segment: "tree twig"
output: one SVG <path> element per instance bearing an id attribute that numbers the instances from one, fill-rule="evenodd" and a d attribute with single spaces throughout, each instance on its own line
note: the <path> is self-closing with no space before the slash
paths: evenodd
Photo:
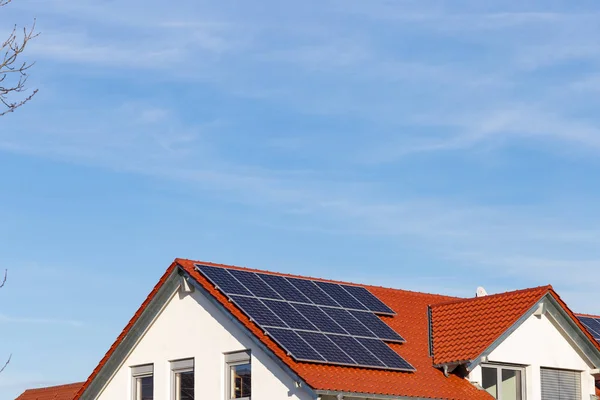
<path id="1" fill-rule="evenodd" d="M 10 362 L 12 357 L 12 354 L 10 354 L 8 359 L 0 370 L 0 373 L 2 373 L 6 368 Z"/>

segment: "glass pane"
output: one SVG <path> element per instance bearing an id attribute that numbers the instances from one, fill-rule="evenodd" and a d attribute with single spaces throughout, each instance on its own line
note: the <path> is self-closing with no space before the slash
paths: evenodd
<path id="1" fill-rule="evenodd" d="M 138 386 L 140 394 L 138 398 L 141 400 L 153 400 L 153 376 L 146 376 L 148 377 L 138 378 L 139 384 Z"/>
<path id="2" fill-rule="evenodd" d="M 251 367 L 249 363 L 247 364 L 243 364 L 231 366 L 231 398 L 237 399 L 238 398 L 247 398 L 251 397 Z"/>
<path id="3" fill-rule="evenodd" d="M 182 372 L 177 374 L 177 379 L 178 383 L 177 387 L 178 393 L 178 400 L 194 400 L 194 374 L 193 370 L 188 372 Z"/>
<path id="4" fill-rule="evenodd" d="M 482 367 L 482 385 L 485 390 L 496 399 L 498 399 L 497 371 L 497 369 L 495 368 Z"/>
<path id="5" fill-rule="evenodd" d="M 522 396 L 521 371 L 513 370 L 503 369 L 501 374 L 502 376 L 502 387 L 501 391 L 502 395 L 502 400 L 521 400 Z"/>

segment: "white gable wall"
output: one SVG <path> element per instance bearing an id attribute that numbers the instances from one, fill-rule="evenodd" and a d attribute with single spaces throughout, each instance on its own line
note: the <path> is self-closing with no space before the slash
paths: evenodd
<path id="1" fill-rule="evenodd" d="M 250 349 L 252 356 L 252 398 L 264 400 L 305 400 L 312 399 L 311 395 L 303 389 L 295 388 L 294 381 L 280 366 L 263 351 L 232 321 L 199 291 L 187 295 L 175 294 L 151 326 L 101 393 L 97 400 L 131 399 L 131 366 L 154 363 L 154 381 L 155 399 L 171 399 L 171 381 L 170 361 L 189 358 L 195 358 L 195 392 L 197 398 L 216 399 L 226 399 L 225 368 L 224 353 L 229 352 Z"/>
<path id="2" fill-rule="evenodd" d="M 595 393 L 594 384 L 594 378 L 589 371 L 594 368 L 577 349 L 568 337 L 563 333 L 562 329 L 558 328 L 546 314 L 539 317 L 533 315 L 526 320 L 495 349 L 488 356 L 488 363 L 512 364 L 526 367 L 525 376 L 527 400 L 541 400 L 541 387 L 540 368 L 545 367 L 581 371 L 582 377 L 582 400 L 589 400 L 591 395 Z M 481 384 L 481 367 L 477 366 L 468 377 L 472 381 Z"/>

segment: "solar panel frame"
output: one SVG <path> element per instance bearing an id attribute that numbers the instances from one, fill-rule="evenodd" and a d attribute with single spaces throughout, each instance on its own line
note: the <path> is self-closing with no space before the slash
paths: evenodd
<path id="1" fill-rule="evenodd" d="M 348 332 L 344 329 L 320 308 L 315 305 L 289 303 L 295 308 L 306 318 L 317 327 L 319 331 L 325 333 L 329 333 L 348 334 Z"/>
<path id="2" fill-rule="evenodd" d="M 276 275 L 268 274 L 257 273 L 264 281 L 284 299 L 288 301 L 298 302 L 302 303 L 313 304 L 313 302 L 293 285 L 285 277 Z"/>
<path id="3" fill-rule="evenodd" d="M 272 288 L 265 282 L 261 279 L 259 275 L 253 272 L 244 271 L 240 270 L 233 270 L 233 269 L 229 272 L 252 293 L 255 297 L 279 300 L 283 300 L 283 298 Z"/>
<path id="4" fill-rule="evenodd" d="M 345 351 L 340 348 L 323 333 L 310 332 L 306 331 L 297 331 L 298 335 L 321 355 L 326 361 L 340 365 L 356 366 L 357 364 Z"/>
<path id="5" fill-rule="evenodd" d="M 294 331 L 289 329 L 269 328 L 266 333 L 292 357 L 297 361 L 313 362 L 317 362 L 321 363 L 326 362 L 325 358 L 320 354 Z"/>
<path id="6" fill-rule="evenodd" d="M 374 338 L 378 337 L 372 331 L 365 326 L 351 314 L 348 310 L 336 308 L 326 307 L 320 307 L 323 311 L 339 325 L 349 334 L 353 336 L 369 337 Z"/>
<path id="7" fill-rule="evenodd" d="M 341 286 L 341 285 L 329 282 L 315 281 L 314 283 L 318 286 L 333 299 L 343 308 L 350 309 L 367 310 L 367 307 L 365 306 Z"/>
<path id="8" fill-rule="evenodd" d="M 368 310 L 378 314 L 396 315 L 396 313 L 388 306 L 380 300 L 367 289 L 361 286 L 344 285 L 340 285 L 345 290 L 364 305 Z"/>
<path id="9" fill-rule="evenodd" d="M 385 343 L 379 339 L 357 338 L 359 342 L 385 364 L 388 368 L 393 369 L 414 372 L 415 368 Z"/>
<path id="10" fill-rule="evenodd" d="M 349 312 L 355 318 L 372 331 L 374 335 L 380 339 L 387 341 L 400 343 L 404 343 L 407 341 L 387 324 L 383 321 L 376 315 L 372 313 L 359 311 L 350 310 Z"/>
<path id="11" fill-rule="evenodd" d="M 316 285 L 314 281 L 303 279 L 286 277 L 286 279 L 302 293 L 311 300 L 314 304 L 327 306 L 340 307 L 339 303 L 338 303 L 325 292 L 318 286 Z"/>
<path id="12" fill-rule="evenodd" d="M 362 303 L 352 292 L 374 298 L 383 304 L 364 288 L 327 282 L 259 273 L 230 268 L 217 267 L 197 264 L 196 269 L 204 275 L 208 281 L 221 291 L 261 329 L 267 333 L 281 348 L 297 361 L 404 371 L 414 371 L 413 367 L 382 340 L 388 341 L 405 342 L 403 338 L 378 317 L 375 313 L 384 314 L 383 308 L 368 300 L 369 306 Z M 376 307 L 379 311 L 370 310 Z M 351 288 L 365 289 L 363 291 Z"/>
<path id="13" fill-rule="evenodd" d="M 353 358 L 358 365 L 375 368 L 386 368 L 386 365 L 367 349 L 355 338 L 350 336 L 327 334 L 328 337 L 340 348 L 346 352 L 349 356 Z"/>
<path id="14" fill-rule="evenodd" d="M 252 296 L 252 293 L 230 273 L 228 269 L 203 265 L 197 266 L 198 270 L 204 274 L 211 283 L 225 294 L 243 295 Z"/>
<path id="15" fill-rule="evenodd" d="M 265 299 L 261 301 L 277 316 L 291 328 L 302 330 L 308 330 L 317 332 L 320 330 L 288 302 Z"/>
<path id="16" fill-rule="evenodd" d="M 587 316 L 580 316 L 578 317 L 580 321 L 588 330 L 596 340 L 600 342 L 600 318 L 596 318 Z"/>
<path id="17" fill-rule="evenodd" d="M 267 307 L 260 299 L 253 297 L 230 295 L 230 297 L 234 304 L 244 312 L 249 318 L 260 326 L 265 327 L 269 326 L 274 327 L 288 328 L 287 324 Z"/>

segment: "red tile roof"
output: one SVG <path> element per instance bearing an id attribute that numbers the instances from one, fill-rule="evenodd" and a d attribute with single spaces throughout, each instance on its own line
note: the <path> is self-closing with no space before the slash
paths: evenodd
<path id="1" fill-rule="evenodd" d="M 524 314 L 553 288 L 549 286 L 540 287 L 476 298 L 456 300 L 431 306 L 433 341 L 434 363 L 437 365 L 458 362 L 472 361 L 482 354 L 490 345 L 514 324 Z"/>
<path id="2" fill-rule="evenodd" d="M 238 267 L 192 260 L 176 259 L 166 272 L 76 395 L 74 400 L 78 400 L 103 367 L 144 311 L 160 288 L 175 269 L 180 266 L 284 363 L 311 387 L 316 390 L 326 390 L 350 393 L 371 393 L 387 395 L 456 400 L 490 400 L 491 396 L 484 391 L 479 390 L 465 379 L 453 374 L 447 377 L 438 369 L 433 367 L 433 361 L 429 354 L 429 332 L 428 306 L 438 304 L 434 308 L 439 318 L 438 333 L 441 326 L 457 330 L 456 320 L 447 310 L 456 310 L 466 316 L 473 305 L 488 322 L 486 310 L 490 313 L 493 308 L 495 316 L 509 314 L 494 329 L 495 334 L 484 335 L 479 339 L 482 323 L 478 328 L 474 318 L 471 323 L 477 347 L 464 350 L 454 342 L 441 336 L 441 355 L 450 359 L 457 359 L 452 350 L 458 348 L 462 357 L 470 357 L 486 344 L 490 344 L 521 315 L 548 291 L 570 312 L 562 300 L 548 287 L 538 288 L 501 295 L 494 295 L 478 299 L 464 300 L 445 296 L 363 285 L 398 314 L 393 317 L 380 317 L 406 339 L 406 343 L 389 345 L 416 368 L 416 372 L 402 372 L 298 362 L 294 360 L 206 279 L 194 269 L 196 263 L 205 265 L 257 271 Z M 461 343 L 469 343 L 462 334 Z M 495 308 L 483 305 L 492 303 Z M 506 303 L 497 299 L 506 299 Z"/>
<path id="3" fill-rule="evenodd" d="M 551 285 L 509 292 L 477 298 L 455 300 L 431 306 L 432 318 L 434 364 L 438 365 L 456 362 L 473 361 L 479 356 L 497 339 L 512 326 L 543 297 L 548 294 L 555 299 L 593 344 L 600 350 L 600 342 L 597 342 L 557 293 L 553 289 Z"/>
<path id="4" fill-rule="evenodd" d="M 34 389 L 28 389 L 15 400 L 72 400 L 79 389 L 83 386 L 83 382 L 50 387 Z"/>

